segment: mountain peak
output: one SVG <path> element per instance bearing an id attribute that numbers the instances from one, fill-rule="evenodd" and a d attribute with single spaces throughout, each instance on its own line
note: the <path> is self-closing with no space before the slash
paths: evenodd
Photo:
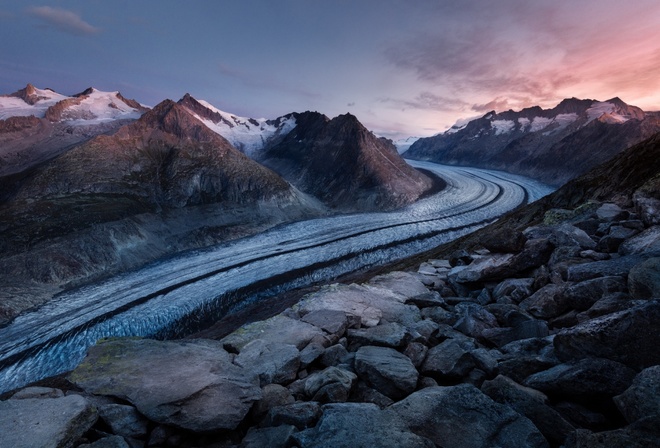
<path id="1" fill-rule="evenodd" d="M 73 95 L 73 97 L 77 97 L 86 96 L 90 95 L 96 91 L 98 90 L 92 87 L 88 87 L 88 88 L 81 92 Z"/>

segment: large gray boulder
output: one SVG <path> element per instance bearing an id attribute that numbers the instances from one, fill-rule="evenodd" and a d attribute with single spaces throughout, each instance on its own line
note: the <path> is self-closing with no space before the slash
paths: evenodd
<path id="1" fill-rule="evenodd" d="M 421 368 L 421 372 L 425 375 L 441 379 L 457 379 L 466 376 L 476 365 L 475 360 L 471 352 L 477 347 L 474 344 L 467 341 L 461 341 L 453 339 L 447 339 L 427 352 L 426 358 Z"/>
<path id="2" fill-rule="evenodd" d="M 385 347 L 365 346 L 359 349 L 355 356 L 355 369 L 360 378 L 373 388 L 392 399 L 400 399 L 414 391 L 417 385 L 418 372 L 409 358 L 393 349 Z"/>
<path id="3" fill-rule="evenodd" d="M 311 324 L 294 319 L 281 314 L 279 314 L 271 318 L 261 321 L 246 324 L 221 340 L 224 347 L 233 352 L 240 352 L 243 347 L 254 340 L 261 339 L 267 342 L 276 341 L 280 343 L 293 345 L 300 351 L 315 337 L 324 335 L 323 331 L 319 328 Z"/>
<path id="4" fill-rule="evenodd" d="M 357 378 L 355 374 L 346 370 L 335 367 L 329 367 L 321 371 L 313 373 L 305 379 L 304 388 L 306 396 L 313 400 L 321 403 L 336 402 L 343 402 L 347 401 L 352 388 Z"/>
<path id="5" fill-rule="evenodd" d="M 323 406 L 323 416 L 315 427 L 294 435 L 298 447 L 305 448 L 368 448 L 376 447 L 383 448 L 435 448 L 434 444 L 429 440 L 410 431 L 393 415 L 381 410 L 376 404 L 366 403 L 340 403 Z"/>
<path id="6" fill-rule="evenodd" d="M 630 238 L 621 244 L 618 251 L 622 255 L 636 255 L 643 254 L 655 256 L 660 256 L 660 225 L 655 225 Z"/>
<path id="7" fill-rule="evenodd" d="M 143 439 L 147 437 L 148 424 L 148 420 L 138 413 L 133 406 L 112 403 L 99 406 L 98 411 L 100 418 L 112 429 L 112 433 L 118 435 L 125 437 Z"/>
<path id="8" fill-rule="evenodd" d="M 56 398 L 40 398 L 12 399 L 5 401 L 0 401 L 0 448 L 66 448 L 73 447 L 76 441 L 91 428 L 97 419 L 97 412 L 88 400 L 77 394 L 64 397 Z"/>
<path id="9" fill-rule="evenodd" d="M 411 431 L 434 442 L 437 446 L 457 448 L 516 447 L 548 447 L 548 442 L 530 420 L 516 412 L 509 406 L 497 403 L 473 386 L 465 383 L 457 386 L 447 387 L 432 387 L 419 390 L 400 402 L 394 404 L 385 411 L 399 420 Z"/>
<path id="10" fill-rule="evenodd" d="M 533 374 L 525 380 L 524 385 L 548 393 L 577 396 L 592 395 L 617 395 L 629 387 L 635 376 L 634 370 L 620 363 L 606 359 L 594 358 L 587 358 L 575 363 L 561 364 L 544 371 Z"/>
<path id="11" fill-rule="evenodd" d="M 127 338 L 101 341 L 89 350 L 86 358 L 70 375 L 70 380 L 89 393 L 113 396 L 129 401 L 144 415 L 153 421 L 194 431 L 208 431 L 237 428 L 254 402 L 262 398 L 257 375 L 232 363 L 232 358 L 218 342 L 202 340 L 161 341 Z"/>
<path id="12" fill-rule="evenodd" d="M 421 319 L 420 311 L 417 307 L 405 304 L 406 297 L 379 286 L 361 285 L 352 284 L 348 285 L 337 284 L 323 287 L 317 292 L 306 295 L 294 308 L 303 316 L 314 311 L 323 310 L 329 310 L 342 311 L 349 315 L 360 317 L 362 325 L 369 327 L 377 325 L 383 319 L 389 322 L 397 322 L 407 326 L 412 325 Z"/>
<path id="13" fill-rule="evenodd" d="M 628 275 L 629 271 L 637 264 L 643 261 L 643 257 L 639 255 L 630 255 L 608 260 L 583 263 L 569 266 L 566 271 L 566 280 L 573 282 L 578 282 L 604 276 L 620 276 L 624 277 Z"/>
<path id="14" fill-rule="evenodd" d="M 257 339 L 244 346 L 239 354 L 234 361 L 235 364 L 258 376 L 262 387 L 268 384 L 285 384 L 295 380 L 300 364 L 300 353 L 294 345 L 281 343 L 276 341 L 269 341 L 267 342 L 262 339 Z"/>
<path id="15" fill-rule="evenodd" d="M 630 271 L 628 281 L 628 288 L 633 299 L 645 299 L 660 298 L 660 258 L 650 258 L 635 266 Z"/>
<path id="16" fill-rule="evenodd" d="M 656 415 L 660 416 L 660 365 L 656 365 L 645 369 L 636 376 L 631 386 L 620 395 L 614 397 L 615 404 L 629 423 L 634 422 L 648 416 Z"/>
<path id="17" fill-rule="evenodd" d="M 407 328 L 397 323 L 386 323 L 363 329 L 354 329 L 348 330 L 348 337 L 351 342 L 360 345 L 373 345 L 396 348 L 404 348 L 411 339 L 411 335 Z"/>
<path id="18" fill-rule="evenodd" d="M 499 375 L 492 380 L 484 382 L 481 388 L 483 392 L 498 403 L 509 405 L 516 411 L 530 419 L 548 440 L 558 445 L 563 443 L 567 436 L 576 429 L 569 423 L 555 410 L 546 404 L 547 398 L 544 394 L 536 390 L 522 386 L 506 376 Z"/>
<path id="19" fill-rule="evenodd" d="M 641 369 L 655 365 L 660 364 L 660 352 L 657 348 L 660 344 L 660 300 L 650 300 L 626 310 L 590 320 L 571 328 L 563 330 L 556 334 L 553 341 L 556 354 L 562 362 L 578 360 L 588 357 L 596 357 L 605 358 L 620 362 L 634 369 Z"/>

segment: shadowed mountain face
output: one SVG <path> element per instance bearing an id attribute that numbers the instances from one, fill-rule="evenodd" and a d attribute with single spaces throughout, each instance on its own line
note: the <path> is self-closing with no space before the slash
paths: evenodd
<path id="1" fill-rule="evenodd" d="M 539 107 L 526 108 L 519 112 L 510 111 L 499 113 L 491 112 L 459 128 L 453 128 L 442 134 L 416 141 L 405 154 L 406 157 L 454 165 L 466 165 L 503 170 L 532 177 L 553 185 L 560 185 L 573 178 L 606 161 L 623 150 L 648 138 L 660 130 L 660 114 L 645 112 L 616 98 L 603 102 L 571 98 L 563 101 L 553 109 L 544 110 Z"/>
<path id="2" fill-rule="evenodd" d="M 391 142 L 376 137 L 353 116 L 348 114 L 331 119 L 317 112 L 307 112 L 295 115 L 297 126 L 280 140 L 269 145 L 260 154 L 259 161 L 276 171 L 302 191 L 314 195 L 333 207 L 344 209 L 387 209 L 404 205 L 417 199 L 432 186 L 432 180 L 411 167 L 402 160 Z"/>

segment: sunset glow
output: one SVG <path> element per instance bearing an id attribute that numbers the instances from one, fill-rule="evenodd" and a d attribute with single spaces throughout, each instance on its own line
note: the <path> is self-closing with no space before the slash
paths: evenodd
<path id="1" fill-rule="evenodd" d="M 418 1 L 381 0 L 310 2 L 301 0 L 246 2 L 115 1 L 111 2 L 61 1 L 55 6 L 44 6 L 43 2 L 9 0 L 0 6 L 0 93 L 12 93 L 29 82 L 70 95 L 91 86 L 108 91 L 119 90 L 126 96 L 152 106 L 166 98 L 178 99 L 188 92 L 219 107 L 244 116 L 273 118 L 294 111 L 317 110 L 330 116 L 351 112 L 377 134 L 394 137 L 431 135 L 444 130 L 458 120 L 496 111 L 533 106 L 552 107 L 567 97 L 605 100 L 616 96 L 645 110 L 660 110 L 660 3 L 654 0 L 627 2 L 605 0 L 540 2 L 523 0 L 481 1 Z"/>

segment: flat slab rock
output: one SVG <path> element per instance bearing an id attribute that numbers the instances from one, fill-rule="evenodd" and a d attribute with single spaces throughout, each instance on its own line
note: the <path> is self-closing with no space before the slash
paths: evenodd
<path id="1" fill-rule="evenodd" d="M 12 399 L 0 402 L 0 448 L 54 448 L 73 447 L 75 442 L 86 432 L 90 429 L 97 419 L 97 414 L 91 403 L 81 396 L 74 395 L 57 398 L 38 398 Z"/>
<path id="2" fill-rule="evenodd" d="M 368 286 L 352 284 L 348 285 L 337 284 L 324 287 L 319 291 L 305 296 L 294 308 L 303 316 L 314 311 L 323 310 L 331 310 L 342 311 L 349 315 L 360 316 L 362 325 L 370 327 L 376 325 L 383 319 L 392 322 L 397 322 L 407 326 L 421 319 L 418 307 L 403 304 L 407 298 L 381 287 Z"/>
<path id="3" fill-rule="evenodd" d="M 226 348 L 233 351 L 240 352 L 244 346 L 256 339 L 262 339 L 267 342 L 276 341 L 279 343 L 294 345 L 298 350 L 302 350 L 311 340 L 317 336 L 323 336 L 324 332 L 319 328 L 308 323 L 279 314 L 268 319 L 251 323 L 244 325 L 237 330 L 227 336 L 220 341 Z"/>
<path id="4" fill-rule="evenodd" d="M 119 397 L 132 403 L 143 415 L 156 422 L 194 431 L 207 431 L 236 428 L 248 412 L 253 403 L 262 398 L 257 375 L 232 363 L 231 355 L 222 349 L 222 345 L 215 341 L 198 340 L 164 341 L 127 338 L 102 341 L 91 349 L 86 357 L 68 378 L 88 393 Z"/>

